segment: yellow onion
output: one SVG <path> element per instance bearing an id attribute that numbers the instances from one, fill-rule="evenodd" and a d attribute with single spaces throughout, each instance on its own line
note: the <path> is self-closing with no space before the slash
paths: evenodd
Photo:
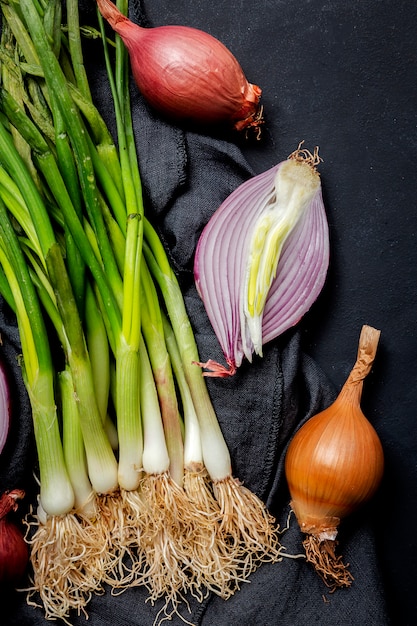
<path id="1" fill-rule="evenodd" d="M 295 435 L 289 445 L 285 460 L 285 471 L 291 498 L 291 505 L 301 530 L 306 536 L 303 542 L 308 562 L 312 563 L 327 585 L 333 588 L 350 585 L 353 577 L 335 551 L 339 522 L 373 496 L 382 478 L 384 463 L 383 449 L 376 431 L 364 415 L 360 406 L 363 382 L 373 363 L 381 332 L 369 326 L 363 326 L 359 341 L 357 360 L 348 378 L 334 403 L 307 421 Z"/>

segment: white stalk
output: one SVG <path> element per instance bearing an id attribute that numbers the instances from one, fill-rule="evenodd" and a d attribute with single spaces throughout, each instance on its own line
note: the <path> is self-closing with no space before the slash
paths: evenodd
<path id="1" fill-rule="evenodd" d="M 140 358 L 140 390 L 141 406 L 143 429 L 143 470 L 149 474 L 162 474 L 169 470 L 170 463 L 163 426 L 158 396 L 148 355 L 146 347 L 142 339 L 139 352 Z"/>
<path id="2" fill-rule="evenodd" d="M 65 462 L 74 493 L 74 507 L 76 511 L 84 514 L 89 517 L 93 517 L 96 513 L 96 507 L 95 494 L 88 476 L 87 466 L 83 439 L 79 419 L 77 402 L 75 401 L 75 397 L 72 378 L 68 368 L 58 374 L 58 378 L 61 397 L 63 429 L 63 446 Z"/>
<path id="3" fill-rule="evenodd" d="M 143 439 L 141 417 L 140 395 L 138 385 L 140 374 L 140 364 L 138 352 L 130 347 L 121 339 L 116 361 L 116 381 L 119 452 L 118 475 L 119 486 L 128 491 L 137 489 L 140 482 L 142 467 Z"/>
<path id="4" fill-rule="evenodd" d="M 38 452 L 40 472 L 40 502 L 47 515 L 64 515 L 72 509 L 74 504 L 74 493 L 65 463 L 62 446 L 59 435 L 58 419 L 56 407 L 49 399 L 42 405 L 45 390 L 47 398 L 53 399 L 52 391 L 47 389 L 51 385 L 41 374 L 38 379 L 32 385 L 26 385 L 31 403 L 35 437 Z"/>
<path id="5" fill-rule="evenodd" d="M 174 333 L 170 324 L 164 315 L 163 319 L 166 342 L 172 366 L 178 386 L 181 398 L 184 422 L 185 426 L 184 445 L 184 464 L 186 468 L 190 468 L 194 465 L 201 465 L 203 462 L 200 428 L 198 418 L 194 405 L 190 389 L 188 385 Z"/>
<path id="6" fill-rule="evenodd" d="M 92 392 L 93 386 L 93 376 L 88 358 L 78 359 L 69 346 L 67 348 L 68 360 L 74 384 L 74 392 L 78 404 L 81 428 L 83 436 L 87 460 L 88 474 L 93 488 L 97 494 L 105 494 L 113 492 L 118 486 L 118 465 L 109 441 L 106 435 L 97 406 L 96 397 Z"/>

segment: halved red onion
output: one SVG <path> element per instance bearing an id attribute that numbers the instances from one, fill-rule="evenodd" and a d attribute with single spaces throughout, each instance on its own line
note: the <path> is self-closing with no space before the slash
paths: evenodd
<path id="1" fill-rule="evenodd" d="M 242 184 L 224 201 L 203 230 L 196 249 L 194 271 L 196 286 L 224 354 L 227 367 L 212 360 L 199 364 L 207 369 L 204 375 L 217 376 L 233 375 L 245 356 L 251 362 L 254 351 L 261 355 L 261 348 L 254 345 L 252 336 L 246 330 L 247 324 L 245 283 L 248 275 L 248 261 L 253 233 L 262 216 L 273 207 L 279 197 L 280 211 L 288 198 L 288 206 L 283 210 L 299 210 L 299 216 L 292 220 L 292 225 L 277 256 L 278 262 L 275 275 L 269 288 L 260 321 L 262 332 L 261 344 L 265 344 L 296 324 L 310 308 L 323 287 L 329 263 L 329 240 L 328 225 L 322 196 L 320 179 L 315 167 L 319 161 L 317 153 L 313 154 L 299 148 L 288 159 Z M 293 162 L 298 169 L 294 178 L 296 187 L 292 189 Z M 304 167 L 306 169 L 306 193 L 303 187 Z M 313 185 L 307 180 L 313 170 Z M 283 183 L 284 170 L 279 171 L 285 163 L 285 179 Z"/>
<path id="2" fill-rule="evenodd" d="M 7 439 L 10 425 L 10 408 L 11 406 L 9 384 L 8 377 L 4 365 L 0 359 L 0 454 L 2 453 Z"/>

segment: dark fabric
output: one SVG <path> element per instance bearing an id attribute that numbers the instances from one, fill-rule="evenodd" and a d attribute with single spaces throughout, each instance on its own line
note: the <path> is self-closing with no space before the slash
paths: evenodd
<path id="1" fill-rule="evenodd" d="M 149 216 L 164 238 L 184 290 L 188 310 L 200 350 L 201 359 L 223 357 L 192 281 L 192 262 L 195 245 L 203 226 L 224 198 L 253 172 L 236 141 L 173 127 L 153 114 L 133 88 L 133 107 L 141 169 Z M 304 353 L 300 329 L 294 329 L 266 347 L 264 359 L 256 359 L 252 365 L 245 363 L 233 379 L 208 379 L 209 390 L 224 434 L 232 455 L 234 474 L 264 500 L 281 525 L 285 526 L 289 510 L 289 499 L 283 474 L 283 457 L 290 437 L 303 421 L 329 404 L 337 392 L 314 360 Z M 373 536 L 372 517 L 367 508 L 342 524 L 339 550 L 350 564 L 355 580 L 351 588 L 331 594 L 318 577 L 303 560 L 286 558 L 280 563 L 262 566 L 233 598 L 225 602 L 212 594 L 201 604 L 189 598 L 190 615 L 184 605 L 181 611 L 189 621 L 200 626 L 278 626 L 358 626 L 367 625 L 384 626 L 389 623 Z M 114 597 L 109 593 L 92 599 L 88 607 L 89 618 L 70 616 L 73 626 L 151 626 L 161 605 L 153 607 L 146 601 L 146 591 L 138 588 Z M 29 410 L 18 370 L 14 365 L 15 387 L 20 406 L 8 452 L 1 460 L 1 487 L 25 486 L 27 480 L 32 485 L 31 471 L 34 463 Z M 6 626 L 47 626 L 41 610 L 26 606 L 23 594 L 2 590 L 2 623 Z M 97 66 L 93 50 L 95 45 L 90 43 L 88 63 L 92 88 L 108 121 L 112 123 L 111 110 L 106 108 L 109 101 L 103 70 Z M 10 363 L 15 364 L 15 354 L 18 349 L 16 331 L 3 316 L 0 320 Z M 293 517 L 289 529 L 282 538 L 289 554 L 302 552 L 301 535 Z M 86 21 L 93 19 L 93 2 L 81 2 Z M 143 19 L 142 7 L 132 0 L 135 19 Z M 178 626 L 184 623 L 175 615 L 170 623 Z M 263 11 L 269 3 L 261 3 Z"/>

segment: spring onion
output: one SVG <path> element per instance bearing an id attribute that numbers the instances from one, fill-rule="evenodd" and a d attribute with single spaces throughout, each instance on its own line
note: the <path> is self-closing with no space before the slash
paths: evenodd
<path id="1" fill-rule="evenodd" d="M 32 401 L 39 462 L 40 506 L 27 524 L 33 573 L 29 602 L 42 601 L 47 619 L 71 620 L 71 612 L 84 612 L 92 593 L 102 593 L 106 583 L 116 590 L 144 584 L 153 603 L 164 597 L 161 619 L 180 613 L 181 600 L 188 592 L 201 601 L 210 590 L 225 599 L 231 596 L 262 562 L 279 560 L 282 555 L 278 530 L 262 501 L 232 475 L 232 461 L 200 368 L 198 350 L 180 288 L 163 246 L 147 215 L 143 202 L 128 91 L 128 54 L 120 38 L 116 36 L 114 58 L 109 52 L 102 16 L 98 16 L 104 55 L 115 112 L 117 143 L 111 136 L 93 102 L 83 67 L 76 0 L 66 0 L 69 36 L 60 27 L 60 13 L 31 0 L 11 1 L 4 10 L 8 48 L 20 53 L 8 57 L 2 69 L 3 75 L 25 68 L 20 93 L 10 81 L 2 81 L 0 131 L 0 238 L 1 292 L 16 313 L 22 344 L 24 378 Z M 51 428 L 45 433 L 44 405 Z M 120 11 L 127 13 L 127 2 L 119 0 Z M 40 371 L 43 387 L 36 385 Z"/>

